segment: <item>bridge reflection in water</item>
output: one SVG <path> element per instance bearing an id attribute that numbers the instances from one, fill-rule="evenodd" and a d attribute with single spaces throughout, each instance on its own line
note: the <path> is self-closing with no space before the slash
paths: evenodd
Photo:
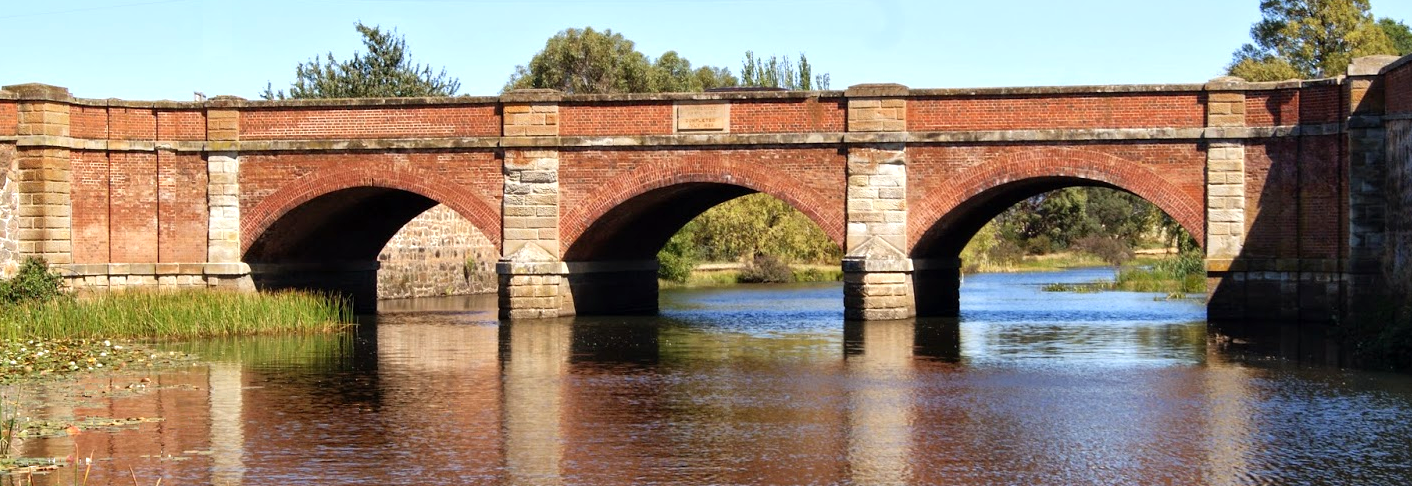
<path id="1" fill-rule="evenodd" d="M 984 279 L 971 279 L 978 292 L 967 318 L 842 323 L 838 319 L 837 286 L 676 293 L 663 317 L 581 317 L 496 324 L 493 309 L 481 313 L 428 310 L 384 314 L 353 337 L 249 340 L 198 350 L 219 360 L 211 367 L 157 373 L 151 391 L 136 394 L 95 392 L 135 380 L 131 374 L 82 381 L 94 397 L 71 403 L 49 389 L 47 416 L 163 417 L 133 429 L 27 441 L 22 452 L 28 456 L 95 455 L 94 484 L 130 481 L 128 471 L 171 484 L 762 484 L 1227 483 L 1362 480 L 1375 483 L 1405 473 L 1398 465 L 1412 461 L 1412 383 L 1403 377 L 1268 366 L 1206 344 L 1204 323 L 1142 318 L 1200 304 L 1145 301 L 1146 314 L 1090 322 L 1029 321 L 1026 312 L 1063 308 L 1067 299 L 1103 298 L 1106 312 L 1118 312 L 1140 297 L 1069 295 L 1019 308 L 985 291 Z"/>

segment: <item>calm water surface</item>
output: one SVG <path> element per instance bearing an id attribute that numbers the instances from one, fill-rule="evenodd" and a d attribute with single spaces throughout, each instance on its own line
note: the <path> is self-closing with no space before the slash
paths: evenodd
<path id="1" fill-rule="evenodd" d="M 384 303 L 384 313 L 343 338 L 285 338 L 196 343 L 188 346 L 214 364 L 147 375 L 125 373 L 61 385 L 11 391 L 44 406 L 30 413 L 63 421 L 159 416 L 161 421 L 24 442 L 20 453 L 32 457 L 94 456 L 89 484 L 194 484 L 1408 484 L 1412 479 L 1412 377 L 1314 367 L 1243 355 L 1208 342 L 1202 304 L 1191 301 L 1155 301 L 1152 293 L 1040 293 L 1043 282 L 1085 282 L 1110 275 L 1106 269 L 1055 273 L 969 276 L 964 286 L 961 319 L 843 323 L 840 284 L 775 286 L 664 292 L 661 317 L 580 318 L 498 325 L 492 297 Z M 34 482 L 70 484 L 69 469 Z M 146 389 L 128 389 L 145 375 L 153 379 Z"/>

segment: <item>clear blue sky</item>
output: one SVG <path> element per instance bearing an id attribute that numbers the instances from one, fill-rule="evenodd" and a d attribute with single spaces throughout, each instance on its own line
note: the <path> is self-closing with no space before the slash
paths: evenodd
<path id="1" fill-rule="evenodd" d="M 1249 26 L 1259 19 L 1258 0 L 1116 0 L 860 1 L 628 0 L 606 1 L 534 0 L 290 0 L 282 1 L 166 0 L 8 1 L 0 11 L 0 42 L 7 47 L 0 63 L 0 85 L 38 82 L 68 87 L 77 97 L 190 100 L 193 91 L 255 98 L 269 80 L 278 89 L 292 82 L 295 64 L 331 51 L 342 60 L 360 48 L 360 37 L 352 27 L 357 20 L 396 29 L 405 36 L 415 61 L 444 68 L 462 82 L 461 94 L 496 95 L 516 65 L 526 63 L 555 32 L 571 27 L 609 28 L 623 34 L 652 58 L 673 49 L 697 65 L 726 66 L 737 72 L 744 51 L 795 56 L 806 53 L 817 72 L 830 72 L 834 89 L 867 82 L 897 82 L 914 88 L 1200 82 L 1220 75 L 1232 52 L 1248 39 Z M 1373 0 L 1373 14 L 1405 21 L 1412 18 L 1412 0 Z"/>

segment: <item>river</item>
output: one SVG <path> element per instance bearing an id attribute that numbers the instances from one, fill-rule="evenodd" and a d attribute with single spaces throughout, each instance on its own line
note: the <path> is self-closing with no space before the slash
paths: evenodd
<path id="1" fill-rule="evenodd" d="M 63 423 L 88 419 L 79 435 L 27 440 L 18 449 L 28 457 L 94 457 L 88 484 L 369 484 L 1405 484 L 1412 478 L 1412 377 L 1323 367 L 1267 357 L 1208 340 L 1203 304 L 1142 293 L 1052 293 L 1039 290 L 1045 282 L 1086 282 L 1109 274 L 1100 269 L 1044 273 L 970 275 L 964 283 L 961 318 L 845 324 L 839 283 L 664 291 L 660 317 L 588 317 L 499 325 L 495 319 L 494 296 L 389 302 L 352 335 L 211 341 L 177 346 L 204 356 L 211 364 L 149 373 L 124 372 L 11 391 L 42 407 L 27 412 Z M 62 467 L 34 484 L 71 484 L 74 470 Z M 103 419 L 161 419 L 103 426 Z"/>

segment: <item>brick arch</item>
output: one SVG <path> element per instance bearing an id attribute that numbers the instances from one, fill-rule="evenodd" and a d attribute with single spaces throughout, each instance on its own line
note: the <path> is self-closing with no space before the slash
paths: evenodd
<path id="1" fill-rule="evenodd" d="M 500 213 L 468 190 L 434 174 L 418 170 L 356 163 L 320 169 L 290 182 L 264 198 L 249 211 L 242 214 L 241 235 L 241 255 L 245 254 L 256 240 L 276 222 L 291 211 L 319 197 L 341 190 L 362 187 L 371 187 L 401 190 L 417 194 L 446 205 L 470 222 L 498 248 L 501 242 Z"/>
<path id="2" fill-rule="evenodd" d="M 670 187 L 697 184 L 715 184 L 738 187 L 770 195 L 783 201 L 801 212 L 822 229 L 829 239 L 842 247 L 844 232 L 842 210 L 835 213 L 828 211 L 830 204 L 821 194 L 795 178 L 783 173 L 726 163 L 707 165 L 679 163 L 639 168 L 595 190 L 597 194 L 586 204 L 579 205 L 565 214 L 561 222 L 561 247 L 567 251 L 597 222 L 612 211 L 640 196 Z"/>
<path id="3" fill-rule="evenodd" d="M 1005 208 L 984 202 L 988 196 L 1005 199 L 1003 192 L 1026 191 L 1034 193 L 1078 185 L 1105 186 L 1130 192 L 1154 204 L 1178 222 L 1204 247 L 1205 240 L 1204 188 L 1192 194 L 1143 164 L 1109 154 L 1079 149 L 1050 147 L 1011 154 L 996 162 L 988 162 L 968 171 L 965 178 L 944 184 L 944 189 L 933 193 L 913 206 L 908 224 L 913 229 L 909 244 L 917 252 L 917 245 L 927 243 L 938 230 L 950 233 L 955 230 L 944 227 L 955 220 L 968 217 L 967 213 L 993 211 L 997 214 Z"/>

